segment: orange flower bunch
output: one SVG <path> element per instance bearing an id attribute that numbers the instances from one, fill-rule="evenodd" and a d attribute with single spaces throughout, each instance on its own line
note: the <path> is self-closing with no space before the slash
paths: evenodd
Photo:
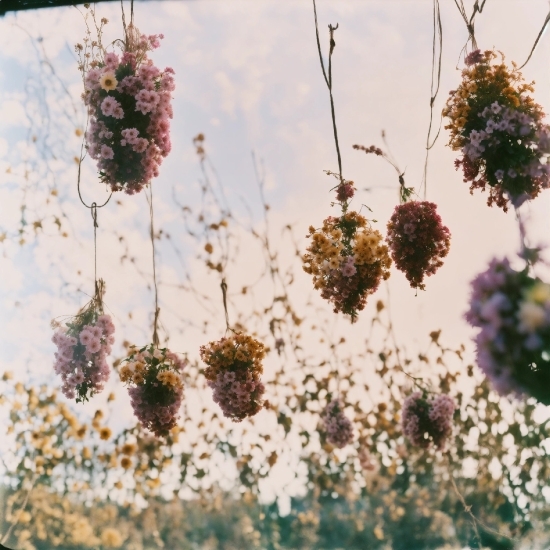
<path id="1" fill-rule="evenodd" d="M 208 365 L 204 372 L 210 386 L 213 390 L 213 400 L 220 405 L 224 415 L 234 421 L 239 422 L 245 418 L 257 414 L 264 405 L 262 398 L 265 388 L 260 379 L 263 370 L 262 361 L 266 354 L 266 349 L 263 344 L 251 336 L 241 333 L 237 333 L 200 347 L 201 359 Z"/>
<path id="2" fill-rule="evenodd" d="M 464 181 L 470 183 L 471 193 L 475 188 L 489 189 L 488 206 L 495 204 L 507 211 L 509 203 L 517 207 L 525 201 L 536 197 L 542 189 L 548 187 L 550 182 L 550 166 L 546 163 L 550 149 L 550 128 L 541 122 L 544 115 L 541 107 L 526 93 L 533 92 L 533 83 L 525 83 L 521 74 L 513 62 L 511 70 L 504 62 L 504 55 L 501 63 L 494 63 L 497 54 L 493 51 L 482 52 L 476 50 L 466 57 L 466 67 L 462 72 L 462 82 L 456 90 L 451 91 L 443 115 L 449 118 L 449 123 L 445 128 L 451 130 L 449 144 L 453 150 L 462 150 L 463 156 L 454 163 L 463 168 Z"/>
<path id="3" fill-rule="evenodd" d="M 312 242 L 303 258 L 303 270 L 313 276 L 314 287 L 320 290 L 322 296 L 334 305 L 334 311 L 350 315 L 353 323 L 356 319 L 359 311 L 365 308 L 367 296 L 375 292 L 381 281 L 389 278 L 391 262 L 386 245 L 380 232 L 371 228 L 366 219 L 355 211 L 343 213 L 340 217 L 329 217 L 325 219 L 321 230 L 309 227 L 309 232 Z"/>

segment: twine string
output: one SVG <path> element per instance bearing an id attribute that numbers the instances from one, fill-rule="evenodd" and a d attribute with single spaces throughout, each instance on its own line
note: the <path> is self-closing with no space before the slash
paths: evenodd
<path id="1" fill-rule="evenodd" d="M 430 110 L 429 125 L 426 140 L 426 153 L 422 181 L 418 192 L 423 188 L 424 192 L 424 199 L 426 199 L 427 191 L 427 178 L 429 158 L 430 151 L 436 143 L 441 131 L 442 121 L 441 117 L 437 133 L 430 144 L 433 124 L 434 104 L 439 92 L 441 80 L 442 58 L 443 34 L 440 5 L 438 0 L 433 0 L 433 25 L 432 58 L 431 82 L 430 93 Z M 437 58 L 437 71 L 436 68 L 436 56 Z"/>
<path id="2" fill-rule="evenodd" d="M 335 108 L 333 94 L 332 67 L 332 57 L 335 46 L 334 33 L 338 28 L 338 24 L 335 26 L 328 24 L 329 32 L 329 47 L 328 68 L 328 72 L 327 72 L 323 58 L 319 35 L 317 13 L 315 0 L 313 0 L 314 17 L 316 34 L 316 39 L 320 62 L 323 76 L 329 92 L 331 109 L 332 125 L 338 162 L 340 183 L 343 183 L 342 166 L 342 162 L 339 144 L 335 112 Z"/>
<path id="3" fill-rule="evenodd" d="M 231 330 L 230 327 L 228 310 L 227 303 L 227 284 L 225 278 L 223 278 L 221 283 L 220 285 L 222 292 L 224 310 L 225 314 L 226 328 L 227 331 Z"/>
<path id="4" fill-rule="evenodd" d="M 521 70 L 530 60 L 541 38 L 545 31 L 547 26 L 550 21 L 550 10 L 546 17 L 542 27 L 531 49 L 527 59 L 524 63 L 524 64 L 520 66 L 518 70 Z"/>
<path id="5" fill-rule="evenodd" d="M 160 310 L 158 296 L 158 289 L 156 273 L 156 259 L 154 227 L 153 197 L 152 183 L 150 183 L 149 188 L 150 195 L 147 199 L 149 204 L 150 224 L 150 236 L 152 248 L 152 262 L 153 272 L 154 294 L 155 309 L 153 327 L 153 344 L 158 347 L 159 343 L 158 328 Z"/>

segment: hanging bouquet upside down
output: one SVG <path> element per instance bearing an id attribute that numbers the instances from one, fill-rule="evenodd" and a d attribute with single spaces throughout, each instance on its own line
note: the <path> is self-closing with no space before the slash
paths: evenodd
<path id="1" fill-rule="evenodd" d="M 159 166 L 171 150 L 170 131 L 170 120 L 173 116 L 171 101 L 175 86 L 173 69 L 169 67 L 161 72 L 148 57 L 149 52 L 159 47 L 163 34 L 144 36 L 131 22 L 125 29 L 125 40 L 115 40 L 123 46 L 121 54 L 106 51 L 101 42 L 103 27 L 108 21 L 104 18 L 97 24 L 92 10 L 93 20 L 96 24 L 97 40 L 92 40 L 89 28 L 83 45 L 77 43 L 76 48 L 80 62 L 79 67 L 83 75 L 84 87 L 83 100 L 88 109 L 90 119 L 86 137 L 86 146 L 89 156 L 96 160 L 101 181 L 109 185 L 113 191 L 124 190 L 128 195 L 138 192 L 155 177 L 159 175 Z"/>

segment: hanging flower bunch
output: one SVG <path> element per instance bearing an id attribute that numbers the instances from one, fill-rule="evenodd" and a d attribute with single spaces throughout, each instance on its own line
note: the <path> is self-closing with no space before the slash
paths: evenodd
<path id="1" fill-rule="evenodd" d="M 448 228 L 442 224 L 441 217 L 436 213 L 437 206 L 433 202 L 410 200 L 414 192 L 414 188 L 405 186 L 404 176 L 391 156 L 380 148 L 373 145 L 366 147 L 362 145 L 353 145 L 354 149 L 381 157 L 394 167 L 398 175 L 400 187 L 400 205 L 396 206 L 387 226 L 388 233 L 387 238 L 392 258 L 397 268 L 404 272 L 412 288 L 418 288 L 424 291 L 425 285 L 423 281 L 425 276 L 433 275 L 443 264 L 443 259 L 448 253 L 450 246 L 450 233 Z"/>
<path id="2" fill-rule="evenodd" d="M 442 224 L 442 220 L 436 210 L 436 204 L 428 201 L 412 201 L 396 206 L 387 226 L 387 239 L 393 260 L 397 268 L 404 273 L 412 288 L 424 290 L 425 286 L 423 282 L 425 276 L 432 276 L 443 264 L 443 259 L 448 253 L 450 246 L 450 233 L 448 228 Z"/>
<path id="3" fill-rule="evenodd" d="M 221 408 L 224 416 L 234 421 L 239 422 L 258 413 L 264 405 L 263 396 L 265 388 L 260 379 L 263 370 L 262 361 L 266 353 L 266 347 L 260 342 L 247 334 L 237 333 L 200 347 L 201 358 L 207 365 L 204 373 L 210 387 L 213 391 L 213 399 Z"/>
<path id="4" fill-rule="evenodd" d="M 340 400 L 336 399 L 327 404 L 321 415 L 323 422 L 327 440 L 331 444 L 340 449 L 353 442 L 353 429 L 351 421 L 344 414 L 342 404 Z"/>
<path id="5" fill-rule="evenodd" d="M 104 283 L 100 279 L 96 294 L 92 301 L 63 327 L 58 327 L 52 338 L 58 349 L 55 355 L 54 371 L 61 376 L 63 382 L 62 389 L 63 394 L 69 399 L 76 398 L 76 402 L 86 402 L 94 395 L 103 390 L 104 384 L 109 378 L 110 370 L 106 360 L 107 356 L 111 353 L 111 347 L 114 342 L 115 327 L 110 316 L 103 313 L 102 295 L 104 291 Z"/>
<path id="6" fill-rule="evenodd" d="M 452 435 L 452 420 L 457 405 L 451 396 L 444 394 L 427 397 L 419 392 L 415 392 L 404 400 L 402 414 L 402 427 L 404 435 L 409 438 L 412 444 L 427 449 L 433 443 L 437 449 L 444 449 L 447 439 Z"/>
<path id="7" fill-rule="evenodd" d="M 339 217 L 329 217 L 325 219 L 321 229 L 309 228 L 309 236 L 313 240 L 303 257 L 304 271 L 312 275 L 315 288 L 321 290 L 321 296 L 334 305 L 334 311 L 350 315 L 353 323 L 356 319 L 358 312 L 365 308 L 367 296 L 376 291 L 382 279 L 388 279 L 391 260 L 388 254 L 388 250 L 379 231 L 372 229 L 365 218 L 356 212 L 345 212 Z"/>
<path id="8" fill-rule="evenodd" d="M 476 338 L 478 365 L 491 382 L 493 386 L 501 395 L 514 394 L 518 395 L 525 394 L 533 396 L 543 403 L 550 404 L 550 285 L 530 276 L 527 269 L 520 271 L 514 270 L 507 259 L 499 260 L 493 259 L 486 271 L 478 275 L 472 282 L 472 291 L 469 310 L 466 314 L 466 319 L 473 327 L 481 329 Z"/>
<path id="9" fill-rule="evenodd" d="M 113 52 L 106 52 L 100 42 L 90 42 L 89 36 L 85 41 L 85 46 L 78 44 L 76 49 L 80 56 L 80 68 L 83 74 L 85 91 L 82 97 L 88 109 L 90 120 L 86 136 L 88 155 L 96 160 L 101 181 L 109 185 L 113 191 L 123 190 L 129 194 L 138 192 L 155 177 L 159 175 L 159 165 L 171 150 L 170 133 L 170 120 L 173 115 L 171 103 L 172 93 L 175 89 L 173 68 L 159 70 L 147 56 L 148 52 L 159 47 L 163 34 L 144 36 L 131 23 L 126 29 L 126 39 L 123 43 L 123 50 L 120 56 Z M 97 30 L 100 36 L 102 27 Z"/>
<path id="10" fill-rule="evenodd" d="M 471 193 L 476 188 L 489 190 L 488 205 L 495 204 L 507 211 L 509 202 L 517 207 L 526 200 L 535 198 L 543 188 L 548 188 L 550 180 L 550 166 L 547 161 L 550 150 L 550 128 L 542 122 L 544 115 L 542 109 L 526 92 L 533 92 L 533 85 L 525 83 L 514 63 L 511 70 L 503 63 L 492 63 L 497 56 L 493 51 L 481 52 L 477 49 L 466 57 L 466 67 L 462 72 L 462 81 L 459 87 L 451 92 L 443 113 L 450 121 L 447 127 L 451 134 L 449 145 L 455 150 L 462 150 L 462 155 L 455 164 L 462 167 L 465 182 L 469 182 Z"/>
<path id="11" fill-rule="evenodd" d="M 138 349 L 131 347 L 129 355 L 120 369 L 120 375 L 121 381 L 130 385 L 129 392 L 134 413 L 144 427 L 154 433 L 157 437 L 166 435 L 176 424 L 183 397 L 183 387 L 182 372 L 187 363 L 176 354 L 164 348 L 159 348 L 152 344 Z"/>

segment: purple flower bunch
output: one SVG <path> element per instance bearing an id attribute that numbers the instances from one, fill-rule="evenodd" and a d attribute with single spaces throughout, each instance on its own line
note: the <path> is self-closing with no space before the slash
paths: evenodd
<path id="1" fill-rule="evenodd" d="M 480 330 L 475 339 L 478 365 L 491 382 L 496 391 L 502 395 L 514 394 L 518 395 L 527 394 L 533 396 L 543 403 L 550 404 L 550 285 L 530 276 L 527 269 L 518 272 L 512 268 L 508 259 L 499 260 L 493 259 L 486 270 L 477 276 L 472 282 L 472 291 L 469 309 L 465 316 L 467 321 L 474 327 Z"/>
<path id="2" fill-rule="evenodd" d="M 427 449 L 433 443 L 437 449 L 443 450 L 447 440 L 452 435 L 452 421 L 456 406 L 454 399 L 448 395 L 442 394 L 435 396 L 426 397 L 419 392 L 415 392 L 404 400 L 402 414 L 402 427 L 404 435 L 409 438 L 412 444 Z"/>
<path id="3" fill-rule="evenodd" d="M 462 167 L 465 182 L 470 183 L 470 190 L 480 189 L 489 191 L 488 206 L 495 204 L 507 211 L 509 203 L 518 208 L 525 200 L 534 199 L 542 190 L 550 186 L 550 167 L 547 163 L 550 150 L 550 127 L 543 123 L 544 113 L 541 107 L 527 94 L 534 91 L 533 83 L 526 83 L 515 64 L 510 68 L 505 65 L 503 55 L 500 63 L 495 62 L 497 54 L 490 50 L 483 52 L 477 50 L 467 55 L 465 68 L 462 72 L 462 81 L 456 90 L 451 91 L 443 115 L 449 118 L 449 123 L 446 127 L 451 133 L 449 145 L 455 150 L 462 152 L 462 157 L 455 161 L 456 168 Z"/>
<path id="4" fill-rule="evenodd" d="M 150 344 L 139 349 L 131 348 L 130 353 L 120 370 L 121 381 L 130 385 L 129 392 L 132 407 L 136 416 L 143 426 L 158 437 L 167 435 L 170 430 L 176 425 L 183 396 L 183 383 L 182 372 L 187 363 L 176 354 L 164 348 L 158 348 L 154 345 Z"/>
<path id="5" fill-rule="evenodd" d="M 93 300 L 90 306 L 77 315 L 73 321 L 66 323 L 66 327 L 61 327 L 54 333 L 52 340 L 58 348 L 55 354 L 54 370 L 63 380 L 62 393 L 69 399 L 76 398 L 76 402 L 84 402 L 97 393 L 103 390 L 104 384 L 109 378 L 110 370 L 106 360 L 107 356 L 111 353 L 111 347 L 114 342 L 115 327 L 110 316 L 103 314 Z"/>
<path id="6" fill-rule="evenodd" d="M 124 52 L 120 56 L 113 52 L 104 53 L 100 59 L 92 61 L 88 67 L 83 68 L 85 92 L 82 97 L 91 117 L 86 135 L 87 149 L 90 157 L 96 159 L 101 181 L 110 185 L 113 191 L 123 190 L 129 194 L 137 193 L 154 177 L 158 176 L 161 162 L 171 150 L 170 123 L 173 113 L 171 102 L 175 86 L 173 68 L 167 68 L 161 72 L 147 56 L 147 52 L 159 47 L 162 35 L 141 35 L 131 24 L 128 29 Z"/>
<path id="7" fill-rule="evenodd" d="M 353 442 L 353 427 L 351 422 L 345 415 L 343 411 L 343 406 L 340 400 L 336 399 L 328 403 L 321 415 L 327 440 L 331 444 L 340 449 Z"/>
<path id="8" fill-rule="evenodd" d="M 237 333 L 200 347 L 201 359 L 208 365 L 204 372 L 208 385 L 213 391 L 213 399 L 220 407 L 224 415 L 234 421 L 239 422 L 258 413 L 264 405 L 263 396 L 265 388 L 259 377 L 263 371 L 262 361 L 266 353 L 265 345 L 247 334 Z"/>
<path id="9" fill-rule="evenodd" d="M 442 224 L 441 218 L 437 212 L 435 203 L 424 201 L 410 201 L 400 205 L 396 206 L 387 226 L 388 231 L 387 238 L 393 261 L 399 270 L 404 272 L 412 288 L 425 289 L 424 277 L 433 275 L 443 264 L 443 259 L 448 253 L 450 246 L 450 233 L 448 228 Z"/>
<path id="10" fill-rule="evenodd" d="M 473 167 L 481 158 L 485 163 L 485 178 L 494 185 L 503 186 L 515 207 L 519 207 L 525 200 L 533 199 L 541 190 L 550 186 L 550 166 L 546 162 L 550 148 L 550 128 L 526 113 L 502 105 L 496 102 L 484 108 L 479 115 L 481 128 L 470 132 L 462 149 L 463 155 L 468 159 L 464 168 Z M 518 151 L 516 157 L 503 154 L 511 142 L 516 149 L 519 144 L 524 151 Z"/>

